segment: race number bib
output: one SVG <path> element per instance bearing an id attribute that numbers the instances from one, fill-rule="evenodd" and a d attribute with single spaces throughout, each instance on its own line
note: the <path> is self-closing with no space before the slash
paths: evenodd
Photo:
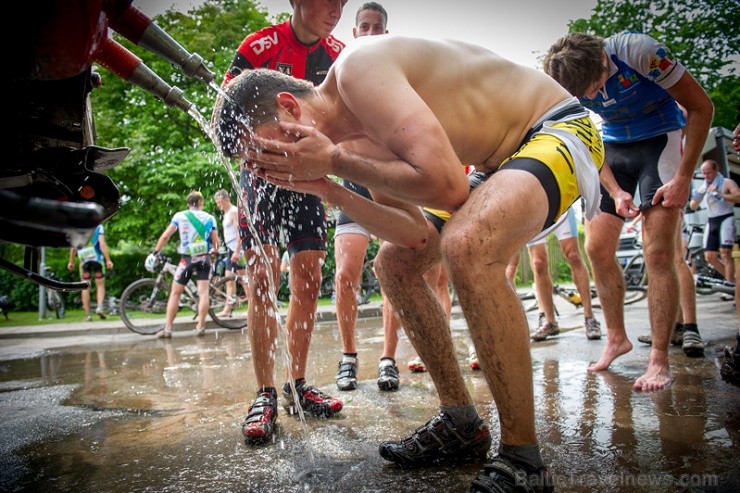
<path id="1" fill-rule="evenodd" d="M 92 261 L 97 261 L 97 253 L 94 247 L 91 246 L 78 250 L 77 255 L 81 263 Z"/>
<path id="2" fill-rule="evenodd" d="M 206 242 L 200 241 L 199 242 L 195 242 L 188 245 L 187 249 L 187 253 L 191 256 L 200 256 L 204 255 L 208 253 L 208 246 Z"/>

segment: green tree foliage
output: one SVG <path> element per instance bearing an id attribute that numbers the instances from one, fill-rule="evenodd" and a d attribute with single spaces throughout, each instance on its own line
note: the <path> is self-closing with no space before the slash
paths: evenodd
<path id="1" fill-rule="evenodd" d="M 151 250 L 161 232 L 166 226 L 173 213 L 186 207 L 185 197 L 192 190 L 200 190 L 206 198 L 204 209 L 219 216 L 212 196 L 220 188 L 232 189 L 227 171 L 216 152 L 215 147 L 195 118 L 176 108 L 170 107 L 149 93 L 121 79 L 101 67 L 97 70 L 103 77 L 103 85 L 92 93 L 93 111 L 96 119 L 98 144 L 107 147 L 127 147 L 132 150 L 126 159 L 108 173 L 121 190 L 122 202 L 119 212 L 106 222 L 106 235 L 110 246 L 115 248 L 121 241 L 142 242 L 145 251 Z M 265 11 L 250 1 L 238 0 L 209 0 L 197 8 L 185 13 L 170 11 L 154 19 L 155 23 L 186 49 L 201 56 L 210 70 L 216 75 L 214 85 L 219 86 L 238 46 L 246 35 L 270 24 Z M 197 79 L 191 79 L 166 61 L 114 33 L 114 38 L 138 57 L 167 83 L 183 90 L 184 94 L 206 121 L 210 120 L 212 109 L 217 97 L 216 90 Z M 232 193 L 232 201 L 236 201 L 236 193 Z"/>
<path id="2" fill-rule="evenodd" d="M 740 3 L 736 0 L 685 0 L 680 2 L 668 0 L 598 0 L 590 19 L 579 19 L 570 23 L 569 32 L 587 32 L 605 37 L 624 30 L 633 30 L 646 33 L 664 42 L 705 88 L 712 98 L 715 105 L 714 126 L 723 126 L 731 129 L 735 127 L 740 82 L 737 72 L 740 58 Z"/>

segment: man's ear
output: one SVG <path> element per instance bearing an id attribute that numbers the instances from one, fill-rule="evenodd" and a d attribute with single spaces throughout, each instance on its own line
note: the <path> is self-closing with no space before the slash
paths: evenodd
<path id="1" fill-rule="evenodd" d="M 292 94 L 288 92 L 279 92 L 276 97 L 276 101 L 278 108 L 283 110 L 294 118 L 294 119 L 299 120 L 302 113 L 302 109 L 299 100 Z"/>

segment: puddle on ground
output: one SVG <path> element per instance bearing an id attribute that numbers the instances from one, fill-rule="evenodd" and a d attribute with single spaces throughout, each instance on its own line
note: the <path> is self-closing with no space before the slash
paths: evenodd
<path id="1" fill-rule="evenodd" d="M 436 414 L 438 402 L 429 374 L 413 374 L 403 365 L 416 354 L 402 336 L 397 357 L 402 379 L 399 392 L 379 393 L 375 380 L 383 341 L 380 319 L 361 320 L 358 332 L 360 352 L 359 390 L 339 393 L 334 383 L 339 351 L 338 333 L 335 323 L 319 323 L 314 334 L 307 378 L 323 390 L 344 400 L 346 408 L 334 419 L 307 418 L 308 437 L 298 420 L 279 409 L 278 428 L 272 443 L 256 447 L 245 446 L 239 428 L 254 393 L 254 377 L 247 339 L 240 331 L 223 331 L 200 339 L 184 334 L 165 341 L 145 337 L 122 345 L 109 339 L 96 346 L 59 348 L 29 358 L 0 362 L 0 472 L 0 490 L 94 492 L 336 492 L 465 492 L 482 465 L 472 464 L 422 469 L 402 469 L 383 461 L 376 452 L 379 442 L 404 437 Z M 738 491 L 740 484 L 740 390 L 719 381 L 712 354 L 703 359 L 674 362 L 675 381 L 667 390 L 650 394 L 632 391 L 632 382 L 643 371 L 642 363 L 626 359 L 608 372 L 587 373 L 591 355 L 569 346 L 568 333 L 553 345 L 532 348 L 538 435 L 559 491 L 610 492 Z M 467 367 L 467 333 L 463 322 L 453 322 L 453 336 L 466 383 L 483 417 L 491 423 L 496 448 L 500 434 L 495 406 L 482 374 Z M 316 463 L 309 461 L 309 443 Z"/>

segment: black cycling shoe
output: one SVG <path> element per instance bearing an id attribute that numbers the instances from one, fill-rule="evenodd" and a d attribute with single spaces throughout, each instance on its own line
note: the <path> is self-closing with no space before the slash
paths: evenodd
<path id="1" fill-rule="evenodd" d="M 529 473 L 524 466 L 516 462 L 497 455 L 493 457 L 492 461 L 484 466 L 483 470 L 472 482 L 470 493 L 554 493 L 554 485 L 548 469 L 544 467 L 533 473 Z"/>
<path id="2" fill-rule="evenodd" d="M 257 397 L 249 408 L 248 413 L 242 425 L 242 431 L 245 441 L 248 445 L 252 445 L 262 443 L 270 439 L 274 430 L 274 425 L 278 414 L 277 407 L 277 391 L 273 388 L 261 390 L 258 394 Z"/>
<path id="3" fill-rule="evenodd" d="M 400 382 L 399 377 L 399 371 L 394 361 L 392 364 L 388 364 L 380 365 L 378 369 L 378 376 L 377 383 L 380 390 L 385 391 L 393 391 L 398 390 Z"/>
<path id="4" fill-rule="evenodd" d="M 342 401 L 325 394 L 314 387 L 307 385 L 304 380 L 300 384 L 296 383 L 296 389 L 299 399 L 300 405 L 304 412 L 319 417 L 330 417 L 339 412 L 343 407 Z M 297 412 L 295 400 L 289 384 L 287 382 L 283 388 L 283 395 L 286 401 L 285 407 L 291 415 Z"/>
<path id="5" fill-rule="evenodd" d="M 338 365 L 338 370 L 336 380 L 337 388 L 342 391 L 355 390 L 357 387 L 357 379 L 358 363 L 356 359 L 355 362 L 346 362 L 340 361 Z"/>
<path id="6" fill-rule="evenodd" d="M 485 459 L 492 442 L 489 426 L 484 423 L 479 417 L 464 428 L 457 428 L 446 413 L 441 412 L 426 424 L 417 430 L 409 437 L 397 442 L 384 442 L 379 447 L 379 453 L 382 458 L 403 466 L 420 466 L 433 465 L 443 462 L 458 462 Z"/>

